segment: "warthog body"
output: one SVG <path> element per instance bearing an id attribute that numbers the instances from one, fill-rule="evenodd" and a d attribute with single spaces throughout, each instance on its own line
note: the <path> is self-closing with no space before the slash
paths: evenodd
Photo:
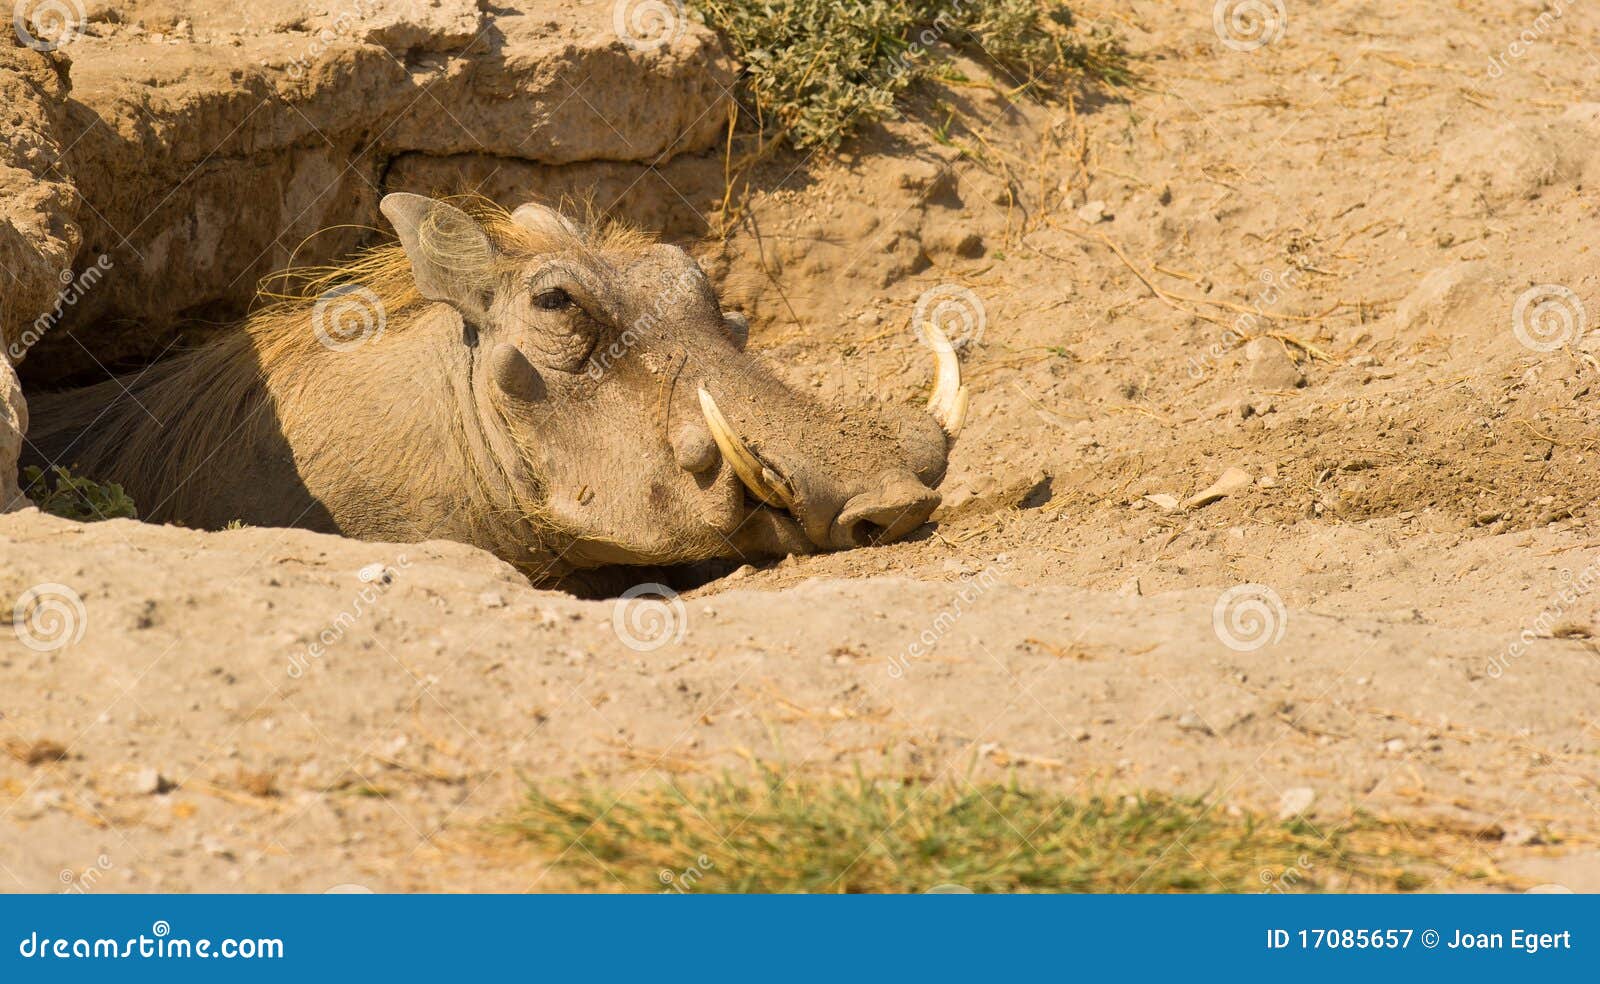
<path id="1" fill-rule="evenodd" d="M 948 372 L 941 379 L 943 409 L 932 414 L 893 406 L 848 413 L 793 391 L 743 350 L 743 321 L 725 316 L 705 275 L 687 253 L 631 234 L 581 229 L 551 210 L 527 205 L 510 215 L 481 205 L 471 213 L 416 195 L 390 195 L 381 206 L 401 239 L 313 282 L 305 297 L 275 304 L 213 343 L 118 380 L 34 399 L 33 457 L 125 486 L 147 519 L 215 529 L 236 521 L 262 526 L 297 526 L 388 542 L 446 538 L 482 546 L 545 583 L 586 568 L 771 557 L 897 539 L 922 524 L 937 504 L 955 398 Z"/>

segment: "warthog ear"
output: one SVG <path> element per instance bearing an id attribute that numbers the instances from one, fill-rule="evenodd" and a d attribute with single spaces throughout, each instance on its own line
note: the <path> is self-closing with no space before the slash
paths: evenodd
<path id="1" fill-rule="evenodd" d="M 494 248 L 486 233 L 469 215 L 449 204 L 414 194 L 396 193 L 384 196 L 379 208 L 390 221 L 411 264 L 415 285 L 424 298 L 449 303 L 466 313 L 480 316 L 486 305 L 485 293 L 492 283 L 491 270 Z"/>
<path id="2" fill-rule="evenodd" d="M 511 219 L 518 225 L 536 234 L 557 238 L 563 237 L 582 238 L 583 234 L 582 230 L 578 225 L 556 210 L 538 203 L 528 203 L 520 206 L 512 212 Z"/>

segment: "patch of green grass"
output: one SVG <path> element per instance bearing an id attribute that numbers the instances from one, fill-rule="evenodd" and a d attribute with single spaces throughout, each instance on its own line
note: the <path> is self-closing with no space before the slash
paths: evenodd
<path id="1" fill-rule="evenodd" d="M 87 478 L 72 475 L 69 469 L 57 466 L 51 468 L 49 477 L 41 468 L 30 466 L 22 470 L 23 486 L 28 496 L 43 512 L 75 521 L 88 522 L 117 518 L 137 519 L 136 504 L 118 483 L 99 483 Z"/>
<path id="2" fill-rule="evenodd" d="M 996 66 L 1018 89 L 1060 85 L 1082 78 L 1124 83 L 1129 77 L 1126 54 L 1113 36 L 1101 29 L 1081 29 L 1061 0 L 690 0 L 694 9 L 725 41 L 746 70 L 745 89 L 763 130 L 780 132 L 797 147 L 833 148 L 863 124 L 896 117 L 896 99 L 917 81 L 933 77 L 956 78 L 952 70 L 940 77 L 938 50 L 950 47 Z"/>
<path id="3" fill-rule="evenodd" d="M 1409 889 L 1434 881 L 1426 859 L 1440 853 L 1432 841 L 1407 843 L 1396 828 L 1372 820 L 1336 831 L 1231 814 L 1194 800 L 1163 796 L 1070 799 L 1018 786 L 787 777 L 766 769 L 758 782 L 722 780 L 687 787 L 667 786 L 617 793 L 599 788 L 533 789 L 509 829 L 554 866 L 555 882 L 578 890 L 794 893 L 914 893 L 952 884 L 976 892 L 1230 892 Z"/>

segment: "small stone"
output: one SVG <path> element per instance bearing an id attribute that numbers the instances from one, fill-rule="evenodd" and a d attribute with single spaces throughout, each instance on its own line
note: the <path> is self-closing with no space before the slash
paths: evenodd
<path id="1" fill-rule="evenodd" d="M 1095 224 L 1105 220 L 1110 217 L 1106 210 L 1106 203 L 1101 199 L 1088 202 L 1077 210 L 1076 215 L 1087 224 Z"/>
<path id="2" fill-rule="evenodd" d="M 1305 378 L 1281 342 L 1270 338 L 1254 338 L 1245 346 L 1245 354 L 1251 365 L 1248 383 L 1255 389 L 1274 391 L 1295 389 L 1305 384 Z"/>
<path id="3" fill-rule="evenodd" d="M 1504 828 L 1500 842 L 1509 846 L 1528 846 L 1542 843 L 1539 833 L 1534 827 L 1526 824 L 1513 824 Z"/>
<path id="4" fill-rule="evenodd" d="M 1119 587 L 1117 593 L 1122 596 L 1129 597 L 1137 597 L 1142 596 L 1142 591 L 1138 576 L 1133 576 L 1124 582 Z"/>
<path id="5" fill-rule="evenodd" d="M 150 767 L 145 767 L 136 771 L 133 775 L 130 782 L 130 790 L 137 795 L 158 795 L 166 792 L 173 788 L 173 784 L 160 774 L 156 768 Z"/>
<path id="6" fill-rule="evenodd" d="M 1089 731 L 1082 727 L 1076 727 L 1071 732 L 1072 740 L 1076 742 L 1084 742 L 1089 740 L 1091 736 Z"/>
<path id="7" fill-rule="evenodd" d="M 506 604 L 504 597 L 497 592 L 486 592 L 479 595 L 478 600 L 481 607 L 492 609 L 504 608 Z"/>
<path id="8" fill-rule="evenodd" d="M 1315 791 L 1309 787 L 1295 787 L 1285 791 L 1280 798 L 1278 806 L 1278 819 L 1286 821 L 1299 816 L 1309 809 L 1315 798 Z"/>
<path id="9" fill-rule="evenodd" d="M 1165 511 L 1170 512 L 1176 511 L 1179 507 L 1179 501 L 1175 496 L 1165 493 L 1157 493 L 1144 496 L 1143 499 L 1160 507 Z"/>
<path id="10" fill-rule="evenodd" d="M 1253 485 L 1255 479 L 1250 474 L 1236 467 L 1229 467 L 1213 484 L 1182 503 L 1182 509 L 1190 509 L 1203 506 Z"/>
<path id="11" fill-rule="evenodd" d="M 1213 729 L 1207 724 L 1194 712 L 1187 712 L 1178 719 L 1177 726 L 1180 730 L 1210 735 L 1214 734 Z"/>
<path id="12" fill-rule="evenodd" d="M 201 838 L 200 847 L 209 855 L 225 860 L 234 860 L 234 854 L 223 841 L 212 835 L 206 835 Z"/>
<path id="13" fill-rule="evenodd" d="M 1339 331 L 1338 338 L 1341 346 L 1345 348 L 1353 348 L 1373 340 L 1373 333 L 1363 325 L 1356 325 Z"/>
<path id="14" fill-rule="evenodd" d="M 1399 754 L 1404 752 L 1407 746 L 1404 740 L 1399 738 L 1394 738 L 1384 742 L 1384 749 L 1391 754 Z"/>

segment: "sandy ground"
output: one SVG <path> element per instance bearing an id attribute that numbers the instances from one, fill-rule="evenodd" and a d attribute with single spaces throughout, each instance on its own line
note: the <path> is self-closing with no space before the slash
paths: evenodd
<path id="1" fill-rule="evenodd" d="M 1195 7 L 1081 4 L 1125 34 L 1144 78 L 1120 100 L 1015 107 L 980 86 L 951 86 L 835 163 L 775 160 L 724 249 L 703 251 L 732 302 L 756 315 L 755 343 L 800 382 L 843 399 L 918 399 L 928 362 L 908 329 L 919 299 L 956 316 L 975 395 L 936 526 L 902 544 L 743 570 L 665 603 L 582 602 L 529 588 L 491 557 L 456 545 L 371 545 L 277 529 L 205 534 L 120 521 L 81 527 L 29 513 L 0 519 L 0 598 L 51 585 L 61 619 L 24 619 L 0 647 L 0 888 L 114 890 L 538 890 L 546 872 L 495 830 L 530 778 L 596 777 L 621 786 L 733 767 L 752 754 L 811 771 L 862 769 L 966 779 L 1007 773 L 1060 791 L 1177 790 L 1332 825 L 1358 811 L 1476 831 L 1480 863 L 1575 889 L 1600 890 L 1600 734 L 1596 510 L 1596 276 L 1600 12 L 1512 3 L 1291 5 L 1286 22 L 1250 37 Z M 933 137 L 947 102 L 964 108 L 945 143 Z M 1232 470 L 1222 499 L 1183 505 Z"/>

